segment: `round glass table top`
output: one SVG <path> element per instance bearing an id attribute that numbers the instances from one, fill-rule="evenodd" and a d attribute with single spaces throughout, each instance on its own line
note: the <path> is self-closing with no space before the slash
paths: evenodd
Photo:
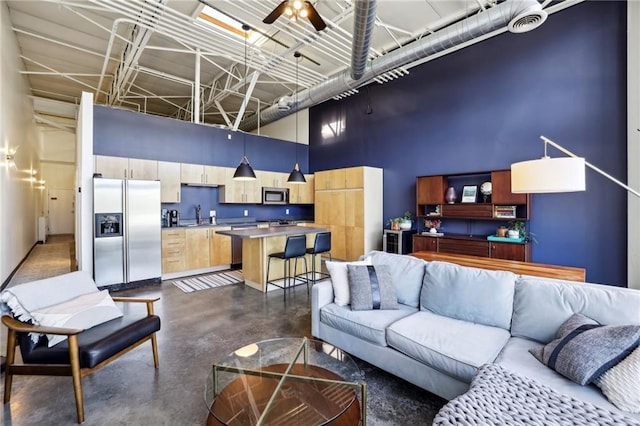
<path id="1" fill-rule="evenodd" d="M 367 406 L 358 401 L 358 392 L 363 400 L 366 396 L 363 373 L 348 354 L 330 344 L 305 338 L 278 338 L 258 342 L 239 348 L 213 365 L 206 381 L 204 399 L 210 414 L 206 424 L 217 425 L 281 425 L 286 423 L 311 425 L 328 423 L 338 418 L 350 419 L 344 424 L 357 424 L 364 412 L 361 408 Z"/>

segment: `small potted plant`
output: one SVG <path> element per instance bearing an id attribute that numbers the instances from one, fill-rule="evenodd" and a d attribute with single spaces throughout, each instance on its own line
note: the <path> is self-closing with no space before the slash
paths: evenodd
<path id="1" fill-rule="evenodd" d="M 524 238 L 525 241 L 532 241 L 535 243 L 537 243 L 535 236 L 532 232 L 527 231 L 525 222 L 517 220 L 513 221 L 510 221 L 508 225 L 508 230 L 507 234 L 509 238 Z"/>
<path id="2" fill-rule="evenodd" d="M 389 226 L 391 230 L 398 230 L 400 229 L 399 225 L 401 218 L 399 217 L 395 217 L 397 218 L 392 218 L 387 221 L 387 223 Z"/>
<path id="3" fill-rule="evenodd" d="M 498 237 L 507 237 L 508 227 L 504 225 L 500 225 L 497 229 L 496 234 Z"/>
<path id="4" fill-rule="evenodd" d="M 407 230 L 411 229 L 412 225 L 412 215 L 410 211 L 405 211 L 402 217 L 400 218 L 399 223 L 399 229 L 403 230 Z"/>

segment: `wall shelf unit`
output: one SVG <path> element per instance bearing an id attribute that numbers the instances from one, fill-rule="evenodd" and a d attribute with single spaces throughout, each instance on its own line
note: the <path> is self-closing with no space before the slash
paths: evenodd
<path id="1" fill-rule="evenodd" d="M 531 198 L 529 194 L 512 194 L 511 189 L 511 170 L 497 170 L 493 171 L 426 176 L 418 176 L 416 182 L 416 215 L 419 223 L 426 219 L 455 220 L 463 220 L 469 223 L 476 221 L 495 221 L 496 227 L 511 220 L 528 221 L 530 217 L 531 205 Z M 446 234 L 442 236 L 432 236 L 419 233 L 413 237 L 413 251 L 432 251 L 525 261 L 531 261 L 531 244 L 527 242 L 505 242 L 487 241 L 487 235 Z M 476 202 L 461 202 L 463 187 L 476 187 L 477 192 Z M 454 203 L 447 203 L 446 196 L 448 187 L 453 187 L 457 195 Z M 480 190 L 481 186 L 490 181 L 492 189 L 491 195 L 483 195 Z"/>

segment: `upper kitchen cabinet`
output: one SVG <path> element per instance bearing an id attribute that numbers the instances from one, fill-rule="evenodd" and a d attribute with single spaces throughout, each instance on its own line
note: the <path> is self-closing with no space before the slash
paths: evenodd
<path id="1" fill-rule="evenodd" d="M 304 174 L 306 183 L 302 184 L 297 184 L 287 183 L 285 187 L 289 189 L 289 204 L 313 204 L 315 199 L 314 195 L 315 191 L 314 190 L 315 176 L 312 174 Z"/>
<path id="2" fill-rule="evenodd" d="M 231 168 L 224 167 L 196 164 L 183 163 L 179 166 L 181 167 L 180 179 L 183 184 L 205 186 L 209 186 L 224 185 L 228 171 Z"/>
<path id="3" fill-rule="evenodd" d="M 287 187 L 287 180 L 289 175 L 288 173 L 268 171 L 256 171 L 257 178 L 260 182 L 260 186 L 278 188 L 282 188 Z"/>
<path id="4" fill-rule="evenodd" d="M 230 170 L 236 170 L 228 167 L 214 166 L 204 165 L 204 180 L 206 185 L 225 185 L 227 176 Z"/>
<path id="5" fill-rule="evenodd" d="M 337 169 L 331 170 L 319 171 L 315 173 L 315 190 L 317 191 L 333 189 L 343 189 L 346 187 L 345 184 L 346 169 Z"/>
<path id="6" fill-rule="evenodd" d="M 181 167 L 180 163 L 158 161 L 158 178 L 161 183 L 161 203 L 179 203 L 181 199 Z"/>
<path id="7" fill-rule="evenodd" d="M 95 173 L 101 173 L 104 178 L 127 179 L 150 180 L 158 180 L 158 162 L 154 160 L 137 159 L 131 158 L 95 155 Z"/>
<path id="8" fill-rule="evenodd" d="M 225 203 L 248 204 L 259 204 L 261 201 L 261 190 L 262 188 L 258 179 L 250 181 L 241 181 L 232 179 L 235 172 L 235 168 L 227 168 L 225 184 L 219 188 L 219 203 Z"/>

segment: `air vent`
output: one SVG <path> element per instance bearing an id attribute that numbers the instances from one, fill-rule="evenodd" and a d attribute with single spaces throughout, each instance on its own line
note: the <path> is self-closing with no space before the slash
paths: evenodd
<path id="1" fill-rule="evenodd" d="M 535 10 L 531 11 L 528 11 L 518 15 L 513 19 L 509 22 L 508 27 L 509 31 L 513 33 L 522 33 L 530 31 L 540 26 L 547 18 L 547 13 L 542 10 Z"/>

